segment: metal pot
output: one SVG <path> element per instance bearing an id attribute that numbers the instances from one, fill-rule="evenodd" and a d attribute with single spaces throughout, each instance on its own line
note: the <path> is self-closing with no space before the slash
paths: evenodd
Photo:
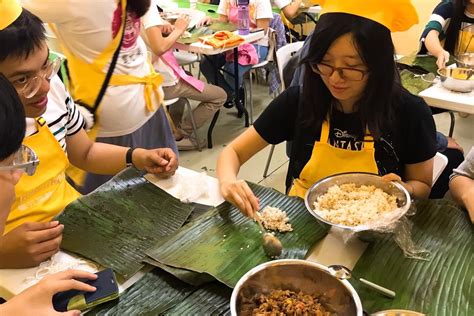
<path id="1" fill-rule="evenodd" d="M 474 69 L 474 53 L 464 53 L 455 57 L 455 60 L 458 67 L 463 68 L 469 68 Z"/>
<path id="2" fill-rule="evenodd" d="M 440 77 L 441 82 L 444 87 L 450 90 L 458 92 L 462 92 L 466 93 L 471 92 L 474 88 L 474 69 L 466 68 L 443 68 L 438 70 L 438 74 Z"/>
<path id="3" fill-rule="evenodd" d="M 286 290 L 291 290 L 297 292 L 302 291 L 303 293 L 320 296 L 320 302 L 328 309 L 339 315 L 351 315 L 362 316 L 363 312 L 361 301 L 357 293 L 349 282 L 331 275 L 327 267 L 310 261 L 293 259 L 282 259 L 264 263 L 250 270 L 239 280 L 232 293 L 230 305 L 231 311 L 231 315 L 251 315 L 253 308 L 257 307 L 253 302 L 254 295 L 264 294 L 268 294 L 273 290 L 279 289 Z"/>

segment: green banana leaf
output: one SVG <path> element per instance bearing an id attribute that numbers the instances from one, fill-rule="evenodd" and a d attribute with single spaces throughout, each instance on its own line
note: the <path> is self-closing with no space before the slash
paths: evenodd
<path id="1" fill-rule="evenodd" d="M 199 37 L 212 34 L 218 31 L 234 31 L 238 28 L 234 24 L 228 23 L 219 22 L 215 22 L 208 26 L 197 27 L 188 32 L 192 35 L 189 37 L 182 37 L 177 40 L 178 43 L 185 44 L 191 44 L 199 41 Z"/>
<path id="2" fill-rule="evenodd" d="M 396 62 L 402 64 L 412 67 L 417 68 L 426 72 L 436 74 L 438 69 L 436 62 L 436 58 L 430 55 L 417 55 L 417 52 L 414 52 L 401 58 Z M 454 57 L 451 55 L 449 61 L 445 64 L 449 65 L 455 62 Z"/>
<path id="3" fill-rule="evenodd" d="M 401 81 L 403 86 L 412 94 L 417 95 L 422 91 L 428 88 L 433 84 L 427 81 L 429 80 L 431 81 L 435 79 L 435 75 L 431 73 L 424 75 L 425 80 L 422 79 L 421 75 L 417 75 L 406 69 L 405 69 L 400 72 Z"/>
<path id="4" fill-rule="evenodd" d="M 238 210 L 229 203 L 225 202 L 194 221 L 186 225 L 175 234 L 157 242 L 147 253 L 152 259 L 175 268 L 179 268 L 209 274 L 228 286 L 233 287 L 242 275 L 252 268 L 259 264 L 270 260 L 264 253 L 262 246 L 262 236 L 257 223 L 241 214 Z M 276 234 L 283 244 L 283 252 L 280 258 L 305 258 L 308 251 L 313 245 L 327 234 L 327 229 L 319 225 L 306 209 L 302 199 L 294 197 L 289 197 L 272 189 L 253 184 L 249 184 L 255 194 L 259 197 L 262 208 L 268 205 L 279 208 L 287 212 L 294 230 L 290 232 Z"/>
<path id="5" fill-rule="evenodd" d="M 445 316 L 474 315 L 474 229 L 466 213 L 450 202 L 445 200 L 425 200 L 416 203 L 417 213 L 412 219 L 414 223 L 412 234 L 414 243 L 432 252 L 428 261 L 417 260 L 405 258 L 397 245 L 389 238 L 380 241 L 370 245 L 358 262 L 353 271 L 354 275 L 379 284 L 395 291 L 397 296 L 393 299 L 386 298 L 369 289 L 355 282 L 356 288 L 362 300 L 364 308 L 370 312 L 391 309 L 406 309 L 421 312 L 428 315 Z"/>
<path id="6" fill-rule="evenodd" d="M 87 315 L 142 315 L 146 314 L 153 315 L 158 315 L 175 306 L 195 291 L 194 287 L 177 279 L 163 270 L 155 269 L 145 274 L 145 276 L 120 295 L 119 299 L 102 304 L 91 310 Z"/>
<path id="7" fill-rule="evenodd" d="M 192 204 L 184 204 L 146 180 L 139 171 L 133 168 L 129 168 L 117 175 L 111 180 L 92 193 L 82 197 L 69 205 L 57 218 L 65 227 L 61 246 L 65 250 L 76 253 L 92 260 L 106 267 L 111 267 L 126 280 L 143 267 L 142 261 L 145 256 L 145 250 L 149 248 L 162 238 L 173 233 L 183 225 L 189 216 L 193 208 Z"/>

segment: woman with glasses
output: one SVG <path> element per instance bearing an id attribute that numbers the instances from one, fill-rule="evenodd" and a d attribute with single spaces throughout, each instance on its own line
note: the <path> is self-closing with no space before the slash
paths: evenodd
<path id="1" fill-rule="evenodd" d="M 389 31 L 406 30 L 417 21 L 416 11 L 409 1 L 385 1 L 383 6 L 377 0 L 369 1 L 363 6 L 351 6 L 351 1 L 328 0 L 321 4 L 324 10 L 314 31 L 308 53 L 301 62 L 306 68 L 302 87 L 290 87 L 270 103 L 252 127 L 247 130 L 222 151 L 218 159 L 217 170 L 221 192 L 225 199 L 237 206 L 245 215 L 252 216 L 259 208 L 258 200 L 245 182 L 236 178 L 240 166 L 269 144 L 277 144 L 284 141 L 292 141 L 292 146 L 286 184 L 289 194 L 303 198 L 308 188 L 317 181 L 325 177 L 346 172 L 366 172 L 384 175 L 386 179 L 400 181 L 414 198 L 426 198 L 429 194 L 432 180 L 433 158 L 436 154 L 435 125 L 429 109 L 422 99 L 412 95 L 402 88 L 393 57 L 395 52 Z"/>
<path id="2" fill-rule="evenodd" d="M 444 68 L 449 59 L 450 54 L 453 55 L 460 53 L 465 53 L 474 52 L 474 41 L 472 38 L 474 34 L 472 32 L 459 32 L 465 29 L 473 29 L 474 25 L 474 0 L 453 0 L 451 1 L 443 1 L 436 6 L 421 36 L 421 46 L 419 54 L 424 54 L 428 53 L 437 58 L 437 64 L 438 68 Z"/>

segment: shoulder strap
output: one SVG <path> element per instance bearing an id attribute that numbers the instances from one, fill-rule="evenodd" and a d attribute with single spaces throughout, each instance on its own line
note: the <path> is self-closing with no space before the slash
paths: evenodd
<path id="1" fill-rule="evenodd" d="M 108 70 L 103 83 L 94 104 L 92 109 L 90 109 L 94 115 L 97 110 L 99 105 L 104 96 L 106 91 L 117 62 L 124 36 L 126 27 L 126 20 L 127 22 L 126 16 L 123 20 L 124 26 L 123 26 L 120 40 L 119 44 L 116 49 L 113 56 Z M 122 14 L 126 15 L 127 14 L 126 9 Z"/>

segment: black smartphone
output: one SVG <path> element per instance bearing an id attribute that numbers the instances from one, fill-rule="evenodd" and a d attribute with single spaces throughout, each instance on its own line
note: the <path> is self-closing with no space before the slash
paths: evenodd
<path id="1" fill-rule="evenodd" d="M 119 294 L 118 285 L 113 270 L 109 268 L 96 273 L 98 279 L 92 280 L 78 280 L 96 287 L 96 292 L 89 292 L 73 290 L 58 293 L 53 296 L 53 305 L 55 310 L 59 312 L 64 312 L 70 310 L 84 310 L 100 304 L 117 298 Z"/>

